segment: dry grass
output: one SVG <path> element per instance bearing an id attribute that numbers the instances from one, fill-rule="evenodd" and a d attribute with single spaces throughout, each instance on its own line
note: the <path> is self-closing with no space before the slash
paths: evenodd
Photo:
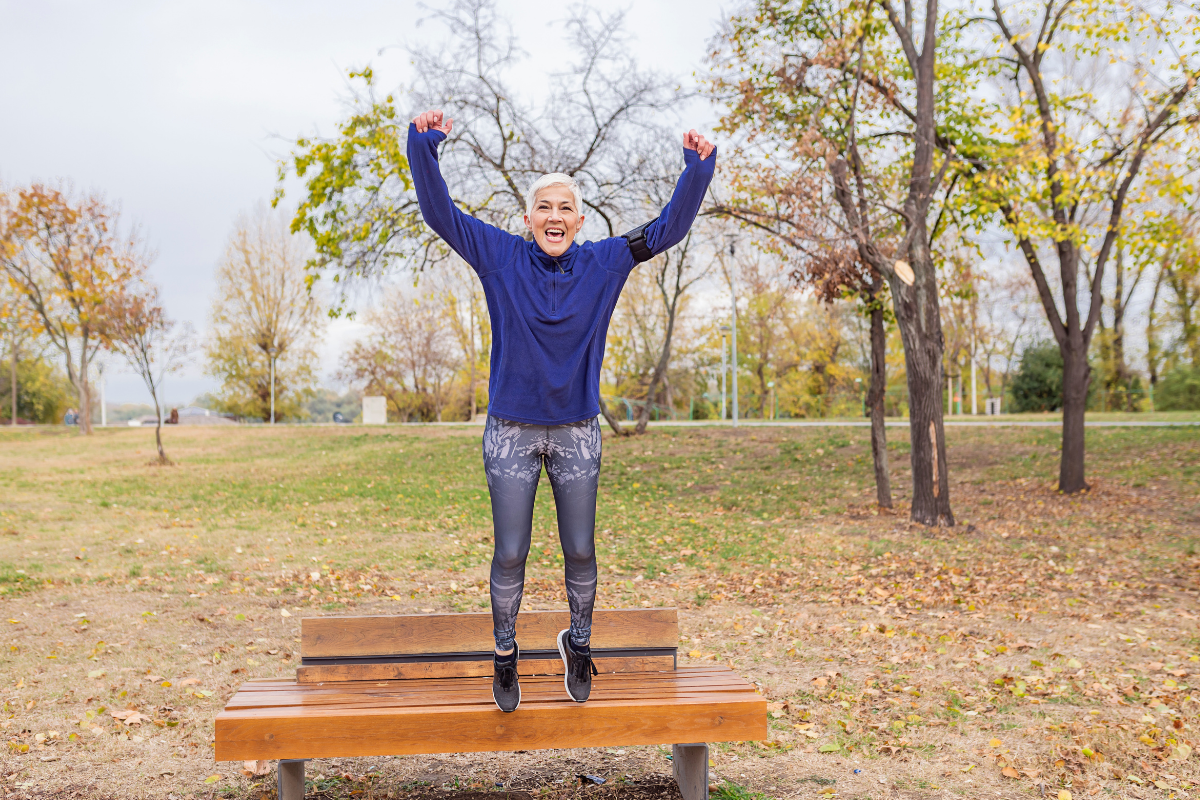
<path id="1" fill-rule="evenodd" d="M 728 662 L 772 701 L 771 740 L 713 747 L 714 775 L 726 800 L 772 797 L 1031 797 L 1190 796 L 1200 777 L 1196 753 L 1200 672 L 1199 439 L 1192 430 L 1092 431 L 1089 436 L 1092 493 L 1069 499 L 1052 492 L 1054 431 L 950 429 L 956 529 L 932 531 L 907 524 L 903 512 L 879 515 L 870 505 L 869 460 L 862 431 L 663 429 L 639 440 L 607 440 L 599 543 L 604 605 L 674 604 L 681 608 L 684 660 Z M 105 431 L 88 441 L 57 432 L 1 434 L 0 601 L 8 635 L 1 658 L 7 749 L 0 756 L 0 790 L 11 796 L 148 797 L 256 797 L 273 785 L 211 760 L 212 717 L 242 679 L 293 671 L 299 618 L 312 613 L 377 613 L 485 608 L 488 519 L 475 430 L 170 430 L 169 451 L 179 467 L 147 467 L 152 447 L 144 431 Z M 320 761 L 309 765 L 315 795 L 474 799 L 482 791 L 639 799 L 672 795 L 664 748 Z M 562 607 L 548 491 L 538 510 L 528 607 Z M 896 484 L 902 489 L 904 442 L 892 453 Z M 603 775 L 603 787 L 578 788 L 577 774 Z M 129 707 L 140 713 L 132 726 L 111 716 Z"/>

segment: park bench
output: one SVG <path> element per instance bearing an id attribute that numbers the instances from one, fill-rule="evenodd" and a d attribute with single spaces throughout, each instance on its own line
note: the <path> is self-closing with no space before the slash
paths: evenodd
<path id="1" fill-rule="evenodd" d="M 279 800 L 299 800 L 304 794 L 304 759 L 323 758 L 673 744 L 673 771 L 684 800 L 705 800 L 708 788 L 708 742 L 766 739 L 766 700 L 726 666 L 677 667 L 678 624 L 676 609 L 597 609 L 593 618 L 592 651 L 598 672 L 589 701 L 580 705 L 566 697 L 556 639 L 558 632 L 569 625 L 568 612 L 522 612 L 518 619 L 522 700 L 518 710 L 508 715 L 496 708 L 492 695 L 492 617 L 486 613 L 302 618 L 301 623 L 301 662 L 295 679 L 255 679 L 244 683 L 215 720 L 215 758 L 219 761 L 278 760 Z"/>

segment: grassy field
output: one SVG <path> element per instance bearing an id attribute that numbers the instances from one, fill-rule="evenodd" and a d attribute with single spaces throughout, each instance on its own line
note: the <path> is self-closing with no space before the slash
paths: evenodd
<path id="1" fill-rule="evenodd" d="M 1190 796 L 1200 781 L 1200 624 L 1200 432 L 1193 428 L 1107 428 L 1088 431 L 1090 493 L 1073 499 L 1055 493 L 1058 431 L 1039 428 L 949 428 L 954 529 L 929 530 L 906 522 L 907 436 L 890 432 L 895 514 L 875 509 L 866 429 L 662 427 L 641 438 L 605 439 L 598 540 L 602 607 L 674 605 L 681 609 L 684 662 L 725 662 L 757 684 L 772 704 L 770 741 L 718 746 L 712 770 L 726 800 L 772 797 L 901 797 Z M 11 794 L 95 797 L 256 797 L 274 785 L 211 758 L 212 718 L 242 679 L 294 671 L 299 618 L 310 615 L 486 609 L 491 526 L 476 429 L 390 427 L 179 428 L 165 434 L 174 468 L 151 467 L 152 431 L 107 428 L 86 439 L 60 429 L 0 431 L 0 599 L 8 635 L 0 659 L 7 747 L 0 755 L 0 789 Z M 314 796 L 441 797 L 503 785 L 518 792 L 631 797 L 662 791 L 670 766 L 659 747 L 614 750 L 314 762 Z M 565 607 L 552 499 L 547 489 L 538 502 L 526 597 L 528 608 Z M 609 777 L 605 787 L 570 788 L 577 772 Z"/>

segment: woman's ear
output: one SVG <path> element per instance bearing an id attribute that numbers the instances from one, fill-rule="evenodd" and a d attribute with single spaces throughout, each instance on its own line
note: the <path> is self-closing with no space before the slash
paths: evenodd
<path id="1" fill-rule="evenodd" d="M 527 213 L 523 218 L 525 226 L 531 230 L 532 230 L 532 226 L 530 218 Z"/>
<path id="2" fill-rule="evenodd" d="M 576 234 L 581 230 L 584 223 L 585 217 L 582 215 L 580 215 L 577 220 L 576 227 Z"/>

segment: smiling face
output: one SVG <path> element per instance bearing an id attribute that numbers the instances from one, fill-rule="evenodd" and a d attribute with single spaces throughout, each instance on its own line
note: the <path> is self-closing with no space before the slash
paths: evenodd
<path id="1" fill-rule="evenodd" d="M 564 254 L 581 228 L 585 219 L 578 208 L 573 194 L 570 188 L 564 185 L 550 185 L 538 191 L 530 214 L 525 215 L 524 222 L 532 231 L 536 242 L 546 254 L 555 257 Z"/>

